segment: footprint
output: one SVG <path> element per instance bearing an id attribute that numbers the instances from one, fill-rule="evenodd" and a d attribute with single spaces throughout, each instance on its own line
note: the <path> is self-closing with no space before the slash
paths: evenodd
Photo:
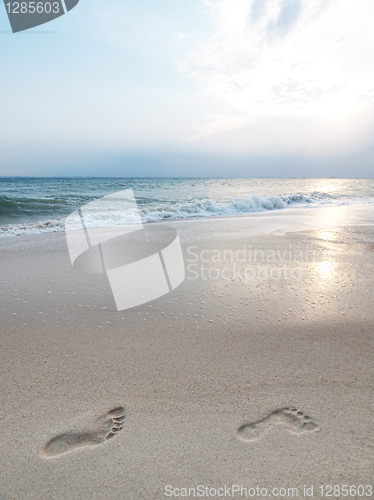
<path id="1" fill-rule="evenodd" d="M 41 454 L 42 458 L 52 458 L 85 446 L 92 446 L 101 444 L 113 437 L 123 428 L 123 423 L 125 419 L 124 413 L 125 411 L 123 407 L 119 407 L 110 411 L 105 415 L 96 420 L 89 428 L 81 431 L 72 431 L 61 434 L 51 439 L 44 447 Z"/>
<path id="2" fill-rule="evenodd" d="M 320 430 L 319 425 L 312 421 L 310 417 L 306 416 L 295 408 L 283 408 L 274 411 L 264 418 L 260 420 L 241 426 L 238 430 L 237 435 L 239 439 L 245 442 L 254 442 L 259 440 L 264 435 L 271 431 L 275 426 L 279 426 L 291 433 L 296 434 L 301 434 L 307 432 L 315 432 Z"/>

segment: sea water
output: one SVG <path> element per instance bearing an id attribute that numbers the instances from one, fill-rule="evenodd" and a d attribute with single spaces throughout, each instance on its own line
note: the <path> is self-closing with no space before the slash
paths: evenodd
<path id="1" fill-rule="evenodd" d="M 131 188 L 134 192 L 143 223 L 171 219 L 176 219 L 227 216 L 240 216 L 255 213 L 305 207 L 312 209 L 316 207 L 336 207 L 340 205 L 374 205 L 374 179 L 280 179 L 180 178 L 35 178 L 1 177 L 0 182 L 0 236 L 15 236 L 64 230 L 65 219 L 72 212 L 83 205 L 100 197 Z M 97 214 L 98 219 L 108 225 L 131 223 L 131 213 L 127 221 L 119 205 L 119 210 L 104 214 Z M 120 212 L 121 220 L 117 219 Z"/>

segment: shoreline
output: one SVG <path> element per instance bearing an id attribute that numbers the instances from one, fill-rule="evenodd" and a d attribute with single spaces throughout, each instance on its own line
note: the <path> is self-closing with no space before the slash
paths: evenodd
<path id="1" fill-rule="evenodd" d="M 281 208 L 269 210 L 261 210 L 235 215 L 199 216 L 195 216 L 179 218 L 167 218 L 151 221 L 143 221 L 144 226 L 151 224 L 180 224 L 192 222 L 216 222 L 228 220 L 232 221 L 245 219 L 281 217 L 293 216 L 295 218 L 303 218 L 306 214 L 310 218 L 318 218 L 319 213 L 336 211 L 341 213 L 340 218 L 348 218 L 346 223 L 339 226 L 350 225 L 374 225 L 374 206 L 369 203 L 363 203 L 362 201 L 357 203 L 329 205 L 307 206 L 297 207 L 299 206 Z M 66 218 L 60 220 L 41 222 L 11 223 L 0 226 L 0 231 L 9 226 L 22 226 L 33 225 L 29 230 L 33 230 L 34 226 L 45 224 L 50 225 L 57 222 L 62 226 L 55 230 L 43 230 L 27 233 L 27 228 L 21 234 L 0 232 L 0 239 L 24 236 L 35 236 L 45 234 L 50 234 L 61 233 L 65 231 L 64 223 Z M 312 223 L 307 229 L 315 229 L 319 224 Z M 20 231 L 19 228 L 14 231 Z"/>

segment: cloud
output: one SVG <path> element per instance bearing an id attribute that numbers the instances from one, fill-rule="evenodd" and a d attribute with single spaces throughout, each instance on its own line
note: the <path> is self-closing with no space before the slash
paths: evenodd
<path id="1" fill-rule="evenodd" d="M 220 117 L 215 113 L 212 119 L 199 126 L 199 136 L 210 135 L 219 126 L 219 130 L 236 128 L 238 123 L 249 122 L 255 117 L 267 115 L 281 117 L 304 117 L 320 115 L 339 118 L 374 105 L 374 59 L 371 52 L 374 42 L 374 32 L 372 28 L 374 13 L 374 4 L 372 0 L 313 0 L 211 0 L 205 4 L 215 28 L 213 35 L 197 40 L 195 46 L 178 65 L 180 72 L 188 78 L 198 83 L 201 93 L 214 99 L 221 108 Z"/>

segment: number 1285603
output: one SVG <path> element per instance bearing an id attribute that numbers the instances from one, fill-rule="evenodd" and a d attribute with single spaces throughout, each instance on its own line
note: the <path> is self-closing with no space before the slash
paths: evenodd
<path id="1" fill-rule="evenodd" d="M 5 4 L 9 14 L 24 14 L 28 13 L 31 14 L 35 13 L 40 14 L 44 13 L 49 14 L 51 13 L 56 14 L 60 12 L 60 4 L 57 2 L 38 2 L 32 1 L 30 2 L 9 2 Z"/>

